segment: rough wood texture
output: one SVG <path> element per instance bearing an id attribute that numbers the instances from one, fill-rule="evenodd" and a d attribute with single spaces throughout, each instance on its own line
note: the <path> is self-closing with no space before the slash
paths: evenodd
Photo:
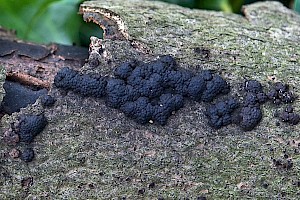
<path id="1" fill-rule="evenodd" d="M 25 85 L 29 85 L 36 86 L 40 88 L 49 88 L 53 81 L 54 77 L 59 69 L 66 66 L 71 66 L 74 68 L 80 68 L 84 63 L 88 56 L 88 49 L 81 47 L 60 45 L 56 44 L 52 44 L 47 46 L 23 42 L 18 40 L 8 39 L 4 34 L 3 39 L 0 34 L 0 63 L 5 69 L 7 78 L 24 84 Z"/>
<path id="2" fill-rule="evenodd" d="M 30 199 L 123 199 L 157 199 L 161 197 L 165 199 L 196 199 L 201 196 L 205 196 L 209 199 L 236 199 L 257 198 L 274 199 L 284 197 L 290 199 L 299 197 L 299 174 L 300 164 L 299 147 L 300 141 L 299 126 L 275 125 L 277 121 L 273 116 L 275 109 L 271 104 L 264 105 L 264 119 L 254 131 L 243 132 L 234 125 L 216 131 L 208 127 L 203 113 L 204 103 L 187 102 L 186 106 L 174 115 L 164 127 L 152 125 L 139 125 L 128 119 L 120 112 L 105 106 L 104 100 L 81 97 L 70 92 L 65 96 L 53 87 L 50 93 L 58 99 L 55 106 L 49 109 L 43 109 L 39 102 L 32 106 L 22 110 L 21 113 L 39 113 L 44 112 L 49 121 L 49 125 L 36 139 L 33 145 L 36 152 L 36 160 L 27 165 L 20 161 L 9 158 L 6 154 L 11 148 L 1 142 L 1 190 L 0 195 L 1 199 L 15 198 Z M 260 80 L 266 87 L 272 78 L 289 83 L 295 92 L 299 94 L 300 73 L 299 66 L 300 16 L 276 2 L 258 3 L 243 8 L 244 16 L 219 12 L 192 10 L 154 1 L 125 0 L 103 0 L 101 1 L 88 1 L 81 5 L 80 10 L 85 20 L 96 22 L 105 29 L 106 36 L 104 40 L 92 38 L 90 60 L 81 70 L 86 73 L 100 73 L 111 74 L 114 67 L 120 63 L 133 58 L 150 60 L 160 54 L 171 54 L 176 57 L 180 66 L 196 71 L 203 69 L 214 69 L 228 79 L 233 87 L 232 94 L 238 93 L 242 80 L 249 78 Z M 293 161 L 293 167 L 288 170 L 274 166 L 273 159 L 285 161 L 284 154 Z M 7 129 L 20 113 L 16 113 L 11 116 L 4 116 L 2 130 Z M 97 67 L 90 65 L 96 61 L 101 64 Z M 26 184 L 25 180 L 33 180 L 32 184 Z M 299 112 L 299 101 L 294 104 Z"/>

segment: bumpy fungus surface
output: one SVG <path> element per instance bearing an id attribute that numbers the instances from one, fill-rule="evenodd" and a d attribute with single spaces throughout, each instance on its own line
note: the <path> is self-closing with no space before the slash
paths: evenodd
<path id="1" fill-rule="evenodd" d="M 105 97 L 106 104 L 113 108 L 120 109 L 125 115 L 142 124 L 153 122 L 161 125 L 165 125 L 168 119 L 174 112 L 184 106 L 184 98 L 189 98 L 198 102 L 212 102 L 218 95 L 227 94 L 230 90 L 230 86 L 222 77 L 207 70 L 202 71 L 196 74 L 186 70 L 178 68 L 175 59 L 167 55 L 148 63 L 136 61 L 124 63 L 117 67 L 114 72 L 115 77 L 111 78 L 102 77 L 94 78 L 87 75 L 82 75 L 78 72 L 68 68 L 63 68 L 56 76 L 54 80 L 55 86 L 66 90 L 71 90 L 84 96 L 101 97 Z M 277 82 L 267 95 L 263 92 L 263 87 L 257 80 L 249 80 L 244 83 L 244 96 L 241 102 L 232 97 L 225 98 L 207 107 L 205 114 L 208 118 L 208 122 L 211 127 L 218 129 L 229 124 L 234 123 L 240 126 L 243 130 L 247 131 L 251 130 L 258 125 L 262 118 L 262 111 L 260 105 L 269 100 L 276 104 L 293 102 L 296 97 L 289 89 L 287 85 Z M 284 121 L 296 125 L 299 121 L 299 115 L 286 110 L 278 116 Z"/>
<path id="2" fill-rule="evenodd" d="M 253 106 L 249 105 L 251 106 L 242 107 L 240 114 L 241 120 L 239 124 L 242 129 L 246 131 L 252 130 L 254 127 L 258 125 L 262 118 L 262 112 L 259 106 Z"/>
<path id="3" fill-rule="evenodd" d="M 44 115 L 40 114 L 42 115 L 21 115 L 19 118 L 18 122 L 13 129 L 14 129 L 14 132 L 18 134 L 20 139 L 20 142 L 29 143 L 31 143 L 34 139 L 34 137 L 40 133 L 44 128 L 47 124 L 47 121 Z"/>
<path id="4" fill-rule="evenodd" d="M 217 129 L 230 124 L 233 122 L 232 115 L 235 109 L 239 107 L 239 102 L 235 99 L 233 97 L 229 97 L 229 98 L 218 102 L 215 104 L 213 104 L 207 108 L 205 115 L 208 117 L 209 125 Z"/>
<path id="5" fill-rule="evenodd" d="M 93 78 L 87 75 L 81 75 L 76 71 L 66 67 L 60 70 L 55 77 L 54 82 L 55 85 L 65 90 L 71 90 L 84 96 L 101 97 L 103 97 L 105 94 L 106 80 L 103 78 Z"/>
<path id="6" fill-rule="evenodd" d="M 158 59 L 148 63 L 138 62 L 136 61 L 123 64 L 116 68 L 114 74 L 115 78 L 105 78 L 103 77 L 96 79 L 86 75 L 81 75 L 77 72 L 68 68 L 63 68 L 56 76 L 54 80 L 55 86 L 66 90 L 71 90 L 84 96 L 102 97 L 105 96 L 107 105 L 111 107 L 119 109 L 137 122 L 143 124 L 152 121 L 161 125 L 165 125 L 173 112 L 184 106 L 184 97 L 199 101 L 210 102 L 219 95 L 228 93 L 230 89 L 229 84 L 220 76 L 209 71 L 203 71 L 199 74 L 193 74 L 192 72 L 178 68 L 175 59 L 170 56 L 163 56 Z"/>
<path id="7" fill-rule="evenodd" d="M 244 91 L 245 91 L 244 98 L 242 106 L 240 110 L 239 119 L 239 124 L 242 129 L 246 131 L 251 130 L 256 126 L 258 125 L 262 118 L 262 112 L 260 106 L 262 103 L 266 102 L 267 98 L 266 94 L 263 92 L 263 88 L 261 84 L 258 81 L 254 80 L 249 80 L 245 82 Z"/>
<path id="8" fill-rule="evenodd" d="M 25 149 L 21 152 L 20 159 L 26 162 L 30 162 L 33 160 L 34 156 L 34 152 L 30 144 L 39 133 L 44 129 L 47 124 L 47 120 L 43 114 L 37 115 L 31 115 L 27 114 L 29 115 L 20 115 L 17 121 L 13 124 L 11 124 L 11 129 L 7 130 L 5 136 L 5 140 L 12 144 L 16 146 L 20 142 L 24 143 L 21 145 L 25 147 Z M 14 150 L 10 152 L 12 152 L 12 155 L 14 158 L 16 150 Z"/>
<path id="9" fill-rule="evenodd" d="M 21 157 L 20 155 L 21 160 L 25 161 L 26 162 L 31 162 L 34 158 L 34 152 L 32 148 L 28 148 L 24 149 L 21 153 Z"/>
<path id="10" fill-rule="evenodd" d="M 279 113 L 278 117 L 284 122 L 294 125 L 298 124 L 300 120 L 300 115 L 294 112 L 294 111 L 293 107 L 289 105 L 289 106 L 286 107 L 283 112 Z"/>
<path id="11" fill-rule="evenodd" d="M 289 86 L 286 84 L 280 82 L 276 82 L 267 94 L 268 98 L 275 104 L 278 105 L 284 103 L 292 103 L 296 98 L 295 94 L 289 90 Z"/>
<path id="12" fill-rule="evenodd" d="M 247 131 L 251 130 L 258 125 L 262 118 L 262 113 L 260 105 L 267 101 L 267 96 L 263 91 L 263 87 L 258 81 L 254 80 L 247 80 L 244 85 L 244 97 L 241 103 L 239 101 L 232 97 L 227 98 L 219 101 L 215 104 L 210 105 L 205 113 L 208 118 L 209 125 L 214 128 L 218 129 L 229 124 L 234 123 L 240 126 L 243 130 Z"/>
<path id="13" fill-rule="evenodd" d="M 293 165 L 293 161 L 290 159 L 282 159 L 278 158 L 280 159 L 273 159 L 273 163 L 276 168 L 279 169 L 283 169 L 288 170 L 292 169 Z"/>

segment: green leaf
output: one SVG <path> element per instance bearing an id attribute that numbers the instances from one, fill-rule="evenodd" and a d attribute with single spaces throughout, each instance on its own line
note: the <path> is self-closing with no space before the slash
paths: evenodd
<path id="1" fill-rule="evenodd" d="M 80 44 L 79 35 L 79 28 L 83 22 L 81 16 L 77 14 L 79 5 L 83 0 L 0 0 L 0 8 L 1 12 L 0 19 L 0 23 L 3 27 L 17 30 L 18 37 L 22 39 L 40 43 L 48 43 L 53 42 L 65 44 Z"/>
<path id="2" fill-rule="evenodd" d="M 46 0 L 48 1 L 42 0 L 43 1 L 35 0 L 0 0 L 0 11 L 1 9 L 0 22 L 1 26 L 2 26 L 6 28 L 17 30 L 17 34 L 20 38 L 25 39 L 30 25 L 31 20 L 43 5 L 43 4 L 53 2 L 53 0 Z"/>
<path id="3" fill-rule="evenodd" d="M 74 43 L 79 44 L 79 35 L 78 31 L 82 20 L 80 15 L 77 14 L 79 4 L 79 0 L 75 1 L 69 0 L 60 0 L 62 1 L 53 2 L 41 8 L 37 14 L 32 18 L 30 26 L 28 31 L 26 35 L 26 39 L 33 40 L 38 42 L 47 43 L 55 41 L 57 43 L 66 44 L 70 45 Z M 35 34 L 31 34 L 34 30 Z"/>

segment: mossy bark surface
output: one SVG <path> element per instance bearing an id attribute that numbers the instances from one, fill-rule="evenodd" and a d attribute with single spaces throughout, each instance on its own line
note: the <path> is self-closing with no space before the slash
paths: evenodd
<path id="1" fill-rule="evenodd" d="M 64 93 L 53 87 L 50 92 L 57 100 L 53 108 L 43 109 L 38 100 L 35 104 L 2 119 L 2 131 L 7 130 L 18 115 L 26 113 L 44 113 L 50 124 L 38 135 L 32 145 L 36 153 L 35 160 L 27 164 L 17 159 L 8 158 L 7 153 L 12 147 L 1 142 L 0 199 L 123 199 L 156 199 L 160 197 L 167 199 L 195 199 L 203 195 L 210 199 L 275 199 L 280 198 L 299 199 L 300 142 L 299 125 L 291 126 L 280 122 L 272 116 L 278 108 L 268 103 L 263 106 L 263 120 L 254 130 L 246 132 L 234 125 L 217 130 L 211 129 L 204 114 L 206 104 L 187 101 L 184 108 L 173 115 L 165 127 L 151 124 L 140 125 L 129 119 L 117 110 L 107 107 L 104 99 L 87 98 L 70 92 Z M 205 69 L 213 69 L 229 81 L 232 87 L 231 95 L 238 95 L 244 79 L 258 79 L 267 89 L 273 80 L 286 82 L 299 96 L 300 72 L 299 66 L 300 60 L 300 16 L 276 2 L 258 3 L 246 6 L 243 10 L 244 16 L 211 11 L 193 10 L 155 1 L 123 0 L 101 0 L 82 3 L 80 10 L 85 20 L 96 22 L 106 30 L 106 38 L 102 40 L 96 38 L 92 39 L 91 48 L 101 45 L 103 53 L 91 52 L 90 59 L 98 59 L 100 65 L 96 67 L 85 64 L 80 71 L 87 73 L 96 73 L 110 75 L 118 64 L 132 59 L 151 60 L 162 54 L 172 54 L 180 66 L 196 72 Z M 292 160 L 293 165 L 289 170 L 274 166 L 273 159 Z M 32 184 L 23 185 L 27 177 L 32 177 Z M 299 112 L 299 100 L 294 102 L 295 110 Z"/>

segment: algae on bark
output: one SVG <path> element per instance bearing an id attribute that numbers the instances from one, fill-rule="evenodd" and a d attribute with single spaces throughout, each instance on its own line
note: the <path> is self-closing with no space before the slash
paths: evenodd
<path id="1" fill-rule="evenodd" d="M 14 160 L 5 156 L 11 147 L 1 142 L 1 180 L 0 198 L 47 199 L 121 199 L 155 199 L 159 197 L 170 199 L 196 198 L 203 195 L 211 199 L 243 199 L 260 197 L 268 199 L 285 197 L 290 199 L 299 197 L 297 182 L 299 178 L 300 160 L 299 147 L 300 141 L 299 126 L 291 126 L 281 123 L 277 127 L 273 114 L 275 110 L 274 106 L 267 104 L 263 106 L 264 118 L 254 131 L 244 132 L 232 125 L 215 131 L 208 126 L 203 112 L 205 104 L 190 101 L 169 120 L 167 126 L 140 125 L 127 118 L 117 110 L 107 107 L 103 99 L 85 98 L 71 92 L 64 94 L 53 87 L 49 93 L 57 98 L 54 108 L 44 109 L 38 103 L 21 110 L 21 113 L 37 113 L 44 112 L 49 121 L 48 126 L 36 139 L 33 145 L 36 155 L 35 161 L 26 164 L 18 160 Z M 112 75 L 113 68 L 120 63 L 134 58 L 140 60 L 150 60 L 161 54 L 171 54 L 176 58 L 180 66 L 195 71 L 206 69 L 214 69 L 228 80 L 232 86 L 232 94 L 237 94 L 240 88 L 240 83 L 247 79 L 257 79 L 267 87 L 271 76 L 278 80 L 289 83 L 294 91 L 299 95 L 300 69 L 299 71 L 300 39 L 299 29 L 300 16 L 276 2 L 257 3 L 244 7 L 244 16 L 211 11 L 193 10 L 159 2 L 135 0 L 101 0 L 82 3 L 80 10 L 86 20 L 96 21 L 106 30 L 106 38 L 102 40 L 93 38 L 92 48 L 95 43 L 102 45 L 103 54 L 98 54 L 100 65 L 97 67 L 86 64 L 81 70 L 85 73 L 98 73 Z M 289 170 L 277 168 L 273 163 L 273 159 L 285 159 L 284 154 L 293 161 L 293 167 Z M 18 113 L 2 118 L 2 131 L 8 128 Z M 27 177 L 33 177 L 33 184 L 28 187 L 22 187 L 21 180 Z M 293 103 L 299 112 L 299 101 Z"/>

